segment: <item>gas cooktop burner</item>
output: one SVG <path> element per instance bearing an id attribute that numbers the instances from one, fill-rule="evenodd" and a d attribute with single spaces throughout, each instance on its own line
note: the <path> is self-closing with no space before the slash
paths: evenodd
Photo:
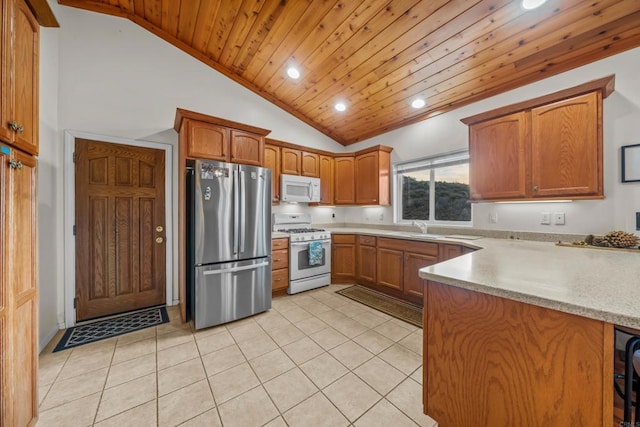
<path id="1" fill-rule="evenodd" d="M 294 229 L 282 229 L 276 230 L 281 232 L 296 233 L 303 233 L 318 232 L 322 232 L 326 231 L 324 229 L 310 228 L 298 228 Z"/>

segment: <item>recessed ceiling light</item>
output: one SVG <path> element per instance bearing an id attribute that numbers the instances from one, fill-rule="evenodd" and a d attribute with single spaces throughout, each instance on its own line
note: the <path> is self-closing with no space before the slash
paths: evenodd
<path id="1" fill-rule="evenodd" d="M 300 77 L 300 73 L 298 69 L 294 67 L 290 67 L 287 69 L 287 73 L 289 77 L 293 79 L 297 79 Z"/>
<path id="2" fill-rule="evenodd" d="M 419 98 L 414 100 L 413 100 L 411 104 L 412 107 L 418 109 L 424 107 L 426 103 L 425 102 L 423 99 Z"/>
<path id="3" fill-rule="evenodd" d="M 334 108 L 338 111 L 342 112 L 346 110 L 346 105 L 344 103 L 340 102 L 339 102 L 335 104 Z"/>
<path id="4" fill-rule="evenodd" d="M 525 9 L 529 10 L 534 9 L 540 6 L 546 2 L 546 0 L 522 0 L 522 7 Z"/>

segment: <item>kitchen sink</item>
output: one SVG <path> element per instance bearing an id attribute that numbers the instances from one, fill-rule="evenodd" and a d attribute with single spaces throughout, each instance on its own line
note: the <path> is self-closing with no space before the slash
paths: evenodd
<path id="1" fill-rule="evenodd" d="M 425 233 L 411 232 L 394 232 L 393 235 L 396 236 L 407 237 L 433 240 L 434 239 L 440 239 L 444 237 L 443 235 Z"/>

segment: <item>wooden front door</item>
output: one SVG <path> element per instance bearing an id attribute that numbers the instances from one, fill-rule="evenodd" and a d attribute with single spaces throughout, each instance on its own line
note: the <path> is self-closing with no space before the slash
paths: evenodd
<path id="1" fill-rule="evenodd" d="M 75 139 L 75 183 L 76 199 L 75 203 L 76 241 L 76 320 L 84 320 L 165 303 L 166 268 L 165 255 L 165 164 L 164 151 L 160 150 L 80 139 Z"/>

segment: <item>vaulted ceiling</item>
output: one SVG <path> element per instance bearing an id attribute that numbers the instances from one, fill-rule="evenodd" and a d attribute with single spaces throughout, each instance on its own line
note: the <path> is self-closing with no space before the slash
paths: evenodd
<path id="1" fill-rule="evenodd" d="M 549 0 L 538 9 L 526 11 L 517 0 L 223 0 L 58 0 L 61 4 L 127 18 L 209 65 L 339 142 L 347 145 L 505 91 L 640 45 L 640 0 Z M 286 71 L 291 64 L 300 68 L 301 76 L 297 81 L 288 77 Z M 426 99 L 426 105 L 419 109 L 411 108 L 411 102 L 417 98 Z M 333 107 L 340 100 L 346 104 L 347 110 L 339 113 Z"/>

